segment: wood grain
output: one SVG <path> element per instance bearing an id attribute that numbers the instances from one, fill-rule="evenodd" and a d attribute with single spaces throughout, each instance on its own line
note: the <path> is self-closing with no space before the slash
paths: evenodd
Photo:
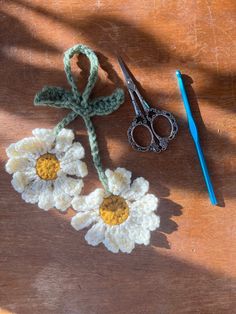
<path id="1" fill-rule="evenodd" d="M 0 5 L 0 126 L 1 155 L 0 206 L 0 313 L 32 314 L 111 314 L 174 314 L 193 313 L 210 314 L 235 313 L 236 303 L 236 256 L 235 233 L 236 217 L 235 155 L 236 139 L 235 107 L 236 39 L 235 26 L 236 2 L 232 0 L 165 1 L 161 0 L 123 0 L 53 1 L 1 0 Z M 9 144 L 29 135 L 34 127 L 52 127 L 66 114 L 66 110 L 51 108 L 34 108 L 33 103 L 34 94 L 45 85 L 68 87 L 64 73 L 62 59 L 64 51 L 76 43 L 85 43 L 97 52 L 101 65 L 99 81 L 92 95 L 108 95 L 117 86 L 123 87 L 123 81 L 116 59 L 117 54 L 121 55 L 142 87 L 143 96 L 153 105 L 173 112 L 179 122 L 179 133 L 166 152 L 157 155 L 153 153 L 142 154 L 132 150 L 127 142 L 126 131 L 134 115 L 127 92 L 125 102 L 118 111 L 107 117 L 97 117 L 93 119 L 97 131 L 103 164 L 107 168 L 122 166 L 132 170 L 135 176 L 143 176 L 150 181 L 151 189 L 160 199 L 159 211 L 161 218 L 160 230 L 153 233 L 150 247 L 138 246 L 131 255 L 112 255 L 102 245 L 95 249 L 85 243 L 84 232 L 76 232 L 70 227 L 69 220 L 73 213 L 60 214 L 55 211 L 43 212 L 35 206 L 24 203 L 10 185 L 11 177 L 3 171 L 6 158 L 5 149 Z M 185 74 L 193 112 L 200 128 L 200 135 L 214 186 L 221 206 L 215 207 L 210 205 L 193 144 L 188 131 L 185 114 L 174 75 L 177 68 Z M 90 175 L 86 178 L 86 193 L 95 188 L 99 183 L 91 161 L 86 131 L 81 118 L 71 124 L 86 149 Z M 88 67 L 85 59 L 74 60 L 73 68 L 81 89 L 85 84 Z"/>

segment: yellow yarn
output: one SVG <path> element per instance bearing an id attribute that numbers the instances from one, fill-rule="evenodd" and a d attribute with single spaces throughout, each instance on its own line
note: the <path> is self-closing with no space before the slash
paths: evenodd
<path id="1" fill-rule="evenodd" d="M 105 223 L 109 225 L 118 225 L 122 223 L 128 218 L 129 214 L 129 208 L 127 203 L 123 198 L 119 196 L 112 195 L 104 199 L 99 209 L 100 215 Z"/>
<path id="2" fill-rule="evenodd" d="M 54 154 L 53 154 L 48 153 L 41 156 L 37 159 L 36 166 L 36 171 L 39 177 L 44 180 L 55 180 L 57 177 L 57 172 L 59 171 L 60 167 L 60 163 L 57 158 Z"/>

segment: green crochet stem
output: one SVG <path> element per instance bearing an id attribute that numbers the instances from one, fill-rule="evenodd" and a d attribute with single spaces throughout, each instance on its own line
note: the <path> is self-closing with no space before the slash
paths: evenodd
<path id="1" fill-rule="evenodd" d="M 71 110 L 56 126 L 54 130 L 56 134 L 63 128 L 75 119 L 76 117 L 81 116 L 85 123 L 87 129 L 92 156 L 94 165 L 97 171 L 100 180 L 106 190 L 108 191 L 107 179 L 102 166 L 94 127 L 90 118 L 95 115 L 107 115 L 118 109 L 124 100 L 124 93 L 122 89 L 116 89 L 111 96 L 101 97 L 91 100 L 90 97 L 91 92 L 97 80 L 98 74 L 98 65 L 99 65 L 97 57 L 93 51 L 84 45 L 79 44 L 66 51 L 64 55 L 64 68 L 68 82 L 71 87 L 71 91 L 68 91 L 60 87 L 47 86 L 37 93 L 34 100 L 35 105 L 52 106 L 50 107 L 65 108 Z M 82 94 L 79 91 L 77 87 L 71 71 L 70 60 L 74 55 L 81 53 L 87 56 L 90 62 L 90 72 L 87 84 Z"/>

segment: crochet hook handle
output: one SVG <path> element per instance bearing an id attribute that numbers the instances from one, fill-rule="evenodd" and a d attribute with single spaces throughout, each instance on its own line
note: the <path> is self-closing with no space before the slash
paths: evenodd
<path id="1" fill-rule="evenodd" d="M 217 200 L 214 191 L 213 187 L 209 174 L 201 146 L 200 144 L 198 132 L 197 127 L 191 112 L 190 106 L 186 92 L 183 81 L 182 76 L 180 71 L 176 71 L 176 74 L 180 90 L 181 96 L 183 101 L 187 116 L 190 132 L 196 147 L 197 152 L 200 163 L 204 178 L 208 191 L 208 192 L 210 199 L 212 205 L 217 205 Z"/>

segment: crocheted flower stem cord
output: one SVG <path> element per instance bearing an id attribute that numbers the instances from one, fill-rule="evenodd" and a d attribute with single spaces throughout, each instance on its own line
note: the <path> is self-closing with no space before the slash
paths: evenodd
<path id="1" fill-rule="evenodd" d="M 101 97 L 91 100 L 90 97 L 91 92 L 97 80 L 98 74 L 98 60 L 96 54 L 86 46 L 79 44 L 67 50 L 64 55 L 64 68 L 68 82 L 71 87 L 71 91 L 68 91 L 60 87 L 47 86 L 37 93 L 34 100 L 35 105 L 51 106 L 53 107 L 70 109 L 71 110 L 56 126 L 54 130 L 56 134 L 78 116 L 82 117 L 85 123 L 87 129 L 92 156 L 94 165 L 97 171 L 100 180 L 106 190 L 108 191 L 107 179 L 102 166 L 94 127 L 90 118 L 95 115 L 107 115 L 118 109 L 124 100 L 124 93 L 122 89 L 116 89 L 111 96 Z M 87 56 L 90 62 L 90 73 L 88 78 L 88 82 L 82 94 L 80 93 L 77 87 L 71 71 L 70 60 L 74 55 L 81 53 Z"/>

